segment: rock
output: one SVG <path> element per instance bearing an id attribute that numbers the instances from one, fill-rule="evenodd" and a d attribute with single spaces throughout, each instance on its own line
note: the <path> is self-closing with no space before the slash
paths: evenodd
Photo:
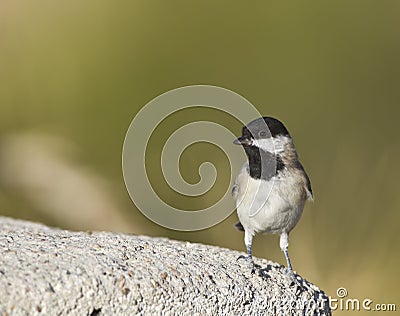
<path id="1" fill-rule="evenodd" d="M 282 266 L 267 260 L 254 258 L 259 267 L 253 274 L 246 260 L 238 260 L 239 252 L 207 245 L 157 238 L 101 232 L 74 232 L 47 227 L 40 224 L 0 217 L 0 315 L 133 315 L 137 314 L 194 315 L 281 315 L 330 315 L 328 297 L 314 285 L 296 275 L 291 277 L 286 275 Z"/>

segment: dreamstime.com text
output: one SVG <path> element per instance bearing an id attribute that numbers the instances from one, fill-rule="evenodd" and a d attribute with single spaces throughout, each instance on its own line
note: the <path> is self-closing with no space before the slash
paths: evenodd
<path id="1" fill-rule="evenodd" d="M 330 307 L 332 311 L 338 310 L 345 311 L 375 311 L 384 312 L 382 311 L 392 312 L 396 311 L 396 304 L 392 303 L 375 303 L 372 299 L 368 298 L 361 299 L 348 297 L 348 292 L 346 288 L 341 287 L 336 290 L 337 298 L 331 297 L 329 298 L 330 302 Z"/>

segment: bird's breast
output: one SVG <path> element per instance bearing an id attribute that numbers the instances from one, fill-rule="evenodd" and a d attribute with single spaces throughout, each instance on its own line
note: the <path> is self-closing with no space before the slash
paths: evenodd
<path id="1" fill-rule="evenodd" d="M 245 229 L 255 232 L 280 233 L 284 231 L 289 232 L 297 223 L 302 213 L 305 202 L 304 193 L 300 181 L 289 172 L 285 171 L 267 181 L 251 178 L 244 166 L 236 181 L 237 185 L 236 205 L 239 218 Z"/>

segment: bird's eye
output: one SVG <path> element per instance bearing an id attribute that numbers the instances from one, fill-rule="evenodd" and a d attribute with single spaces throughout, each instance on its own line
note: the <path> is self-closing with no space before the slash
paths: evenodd
<path id="1" fill-rule="evenodd" d="M 267 132 L 265 131 L 260 131 L 259 134 L 260 137 L 266 137 L 267 136 Z"/>

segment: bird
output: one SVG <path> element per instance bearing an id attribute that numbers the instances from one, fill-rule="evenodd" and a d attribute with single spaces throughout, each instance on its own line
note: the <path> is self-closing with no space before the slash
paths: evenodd
<path id="1" fill-rule="evenodd" d="M 243 146 L 247 159 L 236 178 L 231 192 L 236 202 L 236 207 L 239 221 L 235 226 L 239 231 L 244 231 L 244 241 L 247 252 L 247 259 L 254 266 L 252 255 L 252 244 L 253 238 L 256 233 L 280 234 L 280 247 L 285 257 L 287 264 L 285 271 L 289 274 L 294 274 L 288 251 L 289 241 L 289 234 L 299 221 L 307 200 L 313 200 L 313 194 L 310 180 L 304 168 L 300 162 L 293 140 L 287 129 L 281 121 L 272 117 L 260 117 L 250 122 L 242 128 L 242 135 L 234 140 L 234 144 Z"/>

